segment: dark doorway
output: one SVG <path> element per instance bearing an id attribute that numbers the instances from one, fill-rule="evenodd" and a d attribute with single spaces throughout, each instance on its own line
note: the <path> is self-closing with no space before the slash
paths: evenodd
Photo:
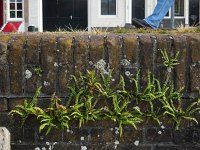
<path id="1" fill-rule="evenodd" d="M 0 29 L 3 25 L 3 0 L 0 0 Z"/>
<path id="2" fill-rule="evenodd" d="M 199 23 L 199 0 L 190 0 L 189 3 L 190 3 L 189 6 L 189 18 L 190 26 L 197 26 Z"/>
<path id="3" fill-rule="evenodd" d="M 145 15 L 145 0 L 132 0 L 132 18 L 144 19 Z"/>
<path id="4" fill-rule="evenodd" d="M 55 31 L 60 29 L 63 30 L 85 29 L 87 28 L 88 19 L 87 18 L 87 0 L 43 0 L 43 30 L 46 31 Z"/>

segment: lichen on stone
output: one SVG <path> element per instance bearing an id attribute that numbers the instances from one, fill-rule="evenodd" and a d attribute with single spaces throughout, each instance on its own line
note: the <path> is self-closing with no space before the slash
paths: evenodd
<path id="1" fill-rule="evenodd" d="M 26 79 L 30 79 L 32 76 L 32 72 L 30 70 L 26 70 L 25 73 L 25 77 Z"/>

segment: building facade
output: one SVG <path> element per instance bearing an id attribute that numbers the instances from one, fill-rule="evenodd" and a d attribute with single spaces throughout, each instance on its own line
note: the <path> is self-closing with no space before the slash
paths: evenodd
<path id="1" fill-rule="evenodd" d="M 158 0 L 0 0 L 0 26 L 8 22 L 13 22 L 18 21 L 22 22 L 22 31 L 27 31 L 28 26 L 35 26 L 40 32 L 45 31 L 53 31 L 65 29 L 82 29 L 94 27 L 123 27 L 127 24 L 130 24 L 133 17 L 139 18 L 143 18 L 151 14 Z M 175 21 L 177 26 L 182 25 L 184 26 L 195 25 L 199 22 L 199 0 L 175 0 Z M 164 27 L 168 27 L 170 24 L 171 12 L 169 11 L 161 25 Z"/>

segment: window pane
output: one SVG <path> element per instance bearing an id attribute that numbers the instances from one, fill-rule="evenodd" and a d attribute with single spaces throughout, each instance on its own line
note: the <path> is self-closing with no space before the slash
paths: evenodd
<path id="1" fill-rule="evenodd" d="M 175 16 L 184 16 L 184 0 L 175 0 Z"/>
<path id="2" fill-rule="evenodd" d="M 15 10 L 15 3 L 10 3 L 10 10 Z"/>
<path id="3" fill-rule="evenodd" d="M 116 15 L 116 0 L 101 0 L 101 15 Z"/>
<path id="4" fill-rule="evenodd" d="M 15 11 L 10 11 L 10 18 L 15 18 Z"/>
<path id="5" fill-rule="evenodd" d="M 17 0 L 17 2 L 22 2 L 22 0 Z"/>
<path id="6" fill-rule="evenodd" d="M 17 18 L 22 18 L 22 11 L 17 11 Z"/>
<path id="7" fill-rule="evenodd" d="M 15 2 L 15 0 L 10 0 L 10 2 Z"/>
<path id="8" fill-rule="evenodd" d="M 22 10 L 22 3 L 17 3 L 17 10 Z"/>

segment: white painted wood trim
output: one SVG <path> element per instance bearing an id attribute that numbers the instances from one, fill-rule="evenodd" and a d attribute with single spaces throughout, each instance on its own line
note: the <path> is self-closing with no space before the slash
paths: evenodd
<path id="1" fill-rule="evenodd" d="M 185 22 L 185 26 L 189 26 L 189 0 L 185 0 L 184 3 L 184 8 L 185 6 L 184 10 Z"/>
<path id="2" fill-rule="evenodd" d="M 131 25 L 132 21 L 132 0 L 126 0 L 126 14 L 125 12 L 126 16 L 126 23 L 130 23 Z"/>

